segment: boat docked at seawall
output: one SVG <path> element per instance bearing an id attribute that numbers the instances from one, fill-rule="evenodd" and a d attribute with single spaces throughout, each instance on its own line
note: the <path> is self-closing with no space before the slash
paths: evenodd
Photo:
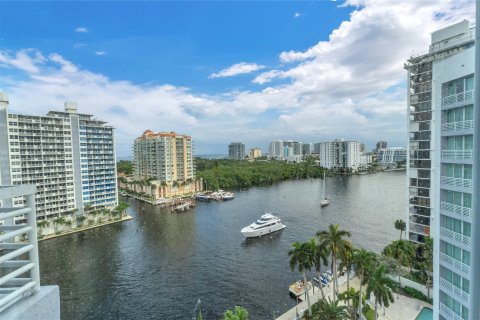
<path id="1" fill-rule="evenodd" d="M 260 219 L 246 227 L 241 230 L 241 233 L 247 238 L 259 237 L 281 230 L 286 227 L 281 222 L 280 218 L 270 213 L 265 213 Z"/>

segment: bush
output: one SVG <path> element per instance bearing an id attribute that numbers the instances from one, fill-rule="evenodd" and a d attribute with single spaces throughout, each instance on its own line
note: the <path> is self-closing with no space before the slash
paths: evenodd
<path id="1" fill-rule="evenodd" d="M 375 318 L 375 313 L 374 309 L 373 309 L 367 304 L 362 310 L 362 311 L 364 315 L 367 319 L 368 320 L 374 320 Z"/>
<path id="2" fill-rule="evenodd" d="M 406 286 L 406 287 L 403 288 L 404 293 L 408 296 L 413 298 L 421 300 L 431 304 L 433 303 L 433 299 L 428 299 L 423 293 L 416 289 L 411 287 Z"/>

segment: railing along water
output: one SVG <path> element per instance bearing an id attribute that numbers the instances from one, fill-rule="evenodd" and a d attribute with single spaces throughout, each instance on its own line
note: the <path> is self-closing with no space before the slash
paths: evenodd
<path id="1" fill-rule="evenodd" d="M 15 217 L 25 217 L 27 222 L 22 224 L 0 225 L 0 319 L 1 317 L 1 312 L 22 298 L 40 290 L 40 282 L 36 218 L 35 201 L 35 186 L 27 185 L 0 187 L 0 199 L 3 203 L 3 207 L 0 207 L 0 222 L 13 221 Z M 5 205 L 13 202 L 12 198 L 23 197 L 26 199 L 26 206 L 22 207 L 8 207 Z M 21 237 L 24 242 L 17 242 Z"/>

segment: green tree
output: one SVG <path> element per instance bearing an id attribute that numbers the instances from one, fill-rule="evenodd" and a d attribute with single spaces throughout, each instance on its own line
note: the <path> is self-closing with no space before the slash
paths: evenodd
<path id="1" fill-rule="evenodd" d="M 303 274 L 304 282 L 304 287 L 306 294 L 309 314 L 311 314 L 311 306 L 308 287 L 307 273 L 313 265 L 313 259 L 314 253 L 313 249 L 308 242 L 303 243 L 295 242 L 292 245 L 293 249 L 292 249 L 287 253 L 290 257 L 290 267 L 292 271 L 296 268 Z"/>
<path id="2" fill-rule="evenodd" d="M 312 251 L 314 252 L 313 257 L 312 263 L 317 273 L 317 279 L 320 281 L 321 277 L 321 271 L 322 265 L 327 267 L 328 263 L 328 255 L 325 247 L 323 247 L 318 244 L 317 243 L 314 238 L 311 238 L 309 242 L 308 242 L 310 246 Z M 322 297 L 322 298 L 326 298 L 323 290 L 323 286 L 320 282 L 319 285 L 321 291 Z"/>
<path id="3" fill-rule="evenodd" d="M 328 231 L 320 231 L 315 234 L 319 237 L 321 246 L 326 248 L 327 252 L 331 255 L 332 261 L 331 267 L 333 275 L 333 291 L 335 295 L 338 295 L 338 291 L 337 258 L 345 255 L 345 251 L 352 250 L 352 246 L 349 241 L 344 239 L 344 237 L 349 237 L 351 236 L 350 232 L 343 230 L 339 230 L 339 224 L 332 225 L 332 223 L 329 227 Z"/>
<path id="4" fill-rule="evenodd" d="M 372 293 L 375 295 L 375 320 L 377 320 L 378 306 L 379 304 L 385 307 L 389 307 L 390 303 L 394 302 L 391 285 L 391 280 L 387 276 L 387 269 L 385 265 L 381 264 L 375 269 L 371 275 L 368 280 L 367 287 L 367 296 L 369 299 Z"/>
<path id="5" fill-rule="evenodd" d="M 400 219 L 395 221 L 395 229 L 400 230 L 400 241 L 402 238 L 402 234 L 406 229 L 406 222 Z"/>
<path id="6" fill-rule="evenodd" d="M 340 254 L 341 263 L 340 264 L 340 270 L 346 270 L 347 276 L 347 291 L 349 291 L 350 287 L 350 274 L 352 266 L 352 261 L 353 257 L 354 249 L 351 245 L 350 247 L 346 247 L 345 250 L 341 251 Z M 351 300 L 347 299 L 347 306 L 350 307 L 350 301 Z"/>
<path id="7" fill-rule="evenodd" d="M 319 306 L 316 313 L 312 316 L 314 320 L 342 320 L 351 319 L 346 306 L 338 306 L 340 300 L 337 299 L 333 301 L 328 297 L 328 302 L 326 299 L 322 299 L 319 303 Z"/>
<path id="8" fill-rule="evenodd" d="M 242 307 L 238 306 L 235 306 L 235 308 L 232 312 L 232 310 L 228 310 L 224 313 L 224 317 L 223 320 L 247 320 L 248 318 L 248 313 L 246 309 Z"/>
<path id="9" fill-rule="evenodd" d="M 365 283 L 365 271 L 370 271 L 372 268 L 375 261 L 375 254 L 366 250 L 366 249 L 362 248 L 360 249 L 356 249 L 352 258 L 352 262 L 356 265 L 356 272 L 360 279 L 359 297 L 363 297 L 362 290 Z M 361 315 L 362 311 L 363 304 L 358 302 L 358 314 Z"/>
<path id="10" fill-rule="evenodd" d="M 433 239 L 429 237 L 426 237 L 425 240 L 424 244 L 421 245 L 423 259 L 424 271 L 426 273 L 427 277 L 426 285 L 427 289 L 427 298 L 430 299 L 430 288 L 432 284 L 431 278 L 431 274 L 433 271 Z"/>
<path id="11" fill-rule="evenodd" d="M 416 252 L 414 245 L 410 241 L 404 240 L 396 240 L 391 243 L 385 247 L 383 252 L 387 257 L 391 257 L 397 260 L 399 264 L 409 268 L 412 266 L 412 263 L 415 256 Z"/>
<path id="12" fill-rule="evenodd" d="M 352 300 L 353 304 L 353 309 L 356 310 L 358 309 L 358 305 L 360 301 L 360 292 L 359 290 L 355 290 L 355 288 L 350 288 L 350 289 L 339 294 L 339 300 L 340 300 L 346 303 L 347 301 Z M 365 302 L 365 299 L 362 295 L 362 306 Z"/>

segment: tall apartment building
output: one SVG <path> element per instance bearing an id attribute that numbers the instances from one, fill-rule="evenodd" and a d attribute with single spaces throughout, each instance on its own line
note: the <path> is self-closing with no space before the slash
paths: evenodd
<path id="1" fill-rule="evenodd" d="M 244 160 L 245 158 L 245 146 L 243 143 L 237 142 L 231 142 L 228 147 L 229 155 L 229 159 L 234 160 Z"/>
<path id="2" fill-rule="evenodd" d="M 297 162 L 301 160 L 301 156 L 303 155 L 302 148 L 303 150 L 303 144 L 304 143 L 290 140 L 286 141 L 280 140 L 275 140 L 270 143 L 269 150 L 269 157 L 272 158 L 280 159 L 289 161 L 293 161 Z"/>
<path id="3" fill-rule="evenodd" d="M 0 149 L 2 150 L 0 158 L 0 170 L 1 184 L 7 185 L 32 184 L 36 185 L 36 202 L 37 216 L 39 220 L 54 218 L 62 214 L 78 209 L 78 214 L 83 214 L 85 206 L 98 207 L 112 207 L 118 203 L 116 172 L 116 161 L 114 141 L 114 128 L 90 115 L 78 113 L 76 103 L 65 103 L 65 112 L 51 111 L 45 116 L 11 114 L 8 110 L 8 98 L 5 93 L 0 93 Z M 22 205 L 23 199 L 16 199 L 14 205 Z"/>
<path id="4" fill-rule="evenodd" d="M 377 142 L 376 146 L 376 150 L 377 152 L 381 149 L 386 149 L 387 147 L 387 142 L 385 141 L 381 141 Z"/>
<path id="5" fill-rule="evenodd" d="M 250 148 L 249 157 L 249 158 L 253 159 L 262 157 L 262 150 L 260 148 L 256 147 L 251 149 Z"/>
<path id="6" fill-rule="evenodd" d="M 389 147 L 391 148 L 379 149 L 378 152 L 378 156 L 377 160 L 379 164 L 386 164 L 388 165 L 406 161 L 407 156 L 407 152 L 406 148 L 396 147 Z"/>
<path id="7" fill-rule="evenodd" d="M 309 155 L 313 153 L 313 144 L 311 143 L 304 143 L 302 146 L 302 154 L 305 155 Z"/>
<path id="8" fill-rule="evenodd" d="M 432 34 L 432 42 L 427 54 L 410 59 L 406 65 L 410 84 L 409 105 L 410 148 L 408 173 L 410 189 L 410 217 L 409 230 L 410 240 L 421 243 L 426 235 L 434 239 L 434 319 L 480 319 L 478 280 L 480 275 L 480 249 L 479 192 L 479 164 L 480 114 L 474 99 L 474 81 L 475 63 L 474 28 L 470 27 L 468 21 L 463 21 L 454 25 L 437 31 Z"/>
<path id="9" fill-rule="evenodd" d="M 319 143 L 319 148 L 320 162 L 321 166 L 330 170 L 343 171 L 348 171 L 350 170 L 354 172 L 358 170 L 363 164 L 361 160 L 360 146 L 360 142 L 356 141 L 347 141 L 338 139 L 330 142 L 323 142 Z"/>
<path id="10" fill-rule="evenodd" d="M 282 158 L 284 153 L 284 148 L 283 141 L 281 140 L 275 140 L 269 144 L 269 157 L 272 158 Z"/>
<path id="11" fill-rule="evenodd" d="M 186 181 L 195 178 L 195 171 L 193 157 L 193 147 L 192 140 L 190 136 L 176 134 L 175 132 L 163 132 L 155 133 L 150 130 L 146 130 L 141 136 L 135 139 L 133 150 L 134 148 L 133 173 L 135 178 L 140 179 L 145 179 L 152 178 L 162 182 L 167 182 Z"/>

